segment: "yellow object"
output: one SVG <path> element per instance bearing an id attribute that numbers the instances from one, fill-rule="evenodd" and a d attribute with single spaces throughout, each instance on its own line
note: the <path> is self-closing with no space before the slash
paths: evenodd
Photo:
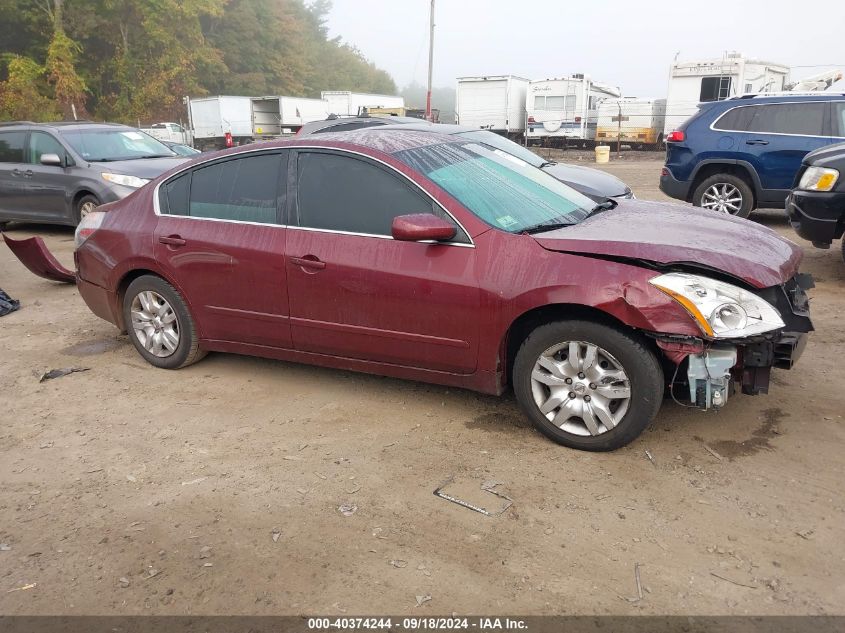
<path id="1" fill-rule="evenodd" d="M 657 284 L 653 284 L 659 289 L 670 296 L 683 306 L 693 318 L 705 334 L 711 337 L 715 337 L 715 334 L 710 324 L 694 303 L 682 295 L 664 286 Z"/>
<path id="2" fill-rule="evenodd" d="M 596 163 L 608 163 L 610 155 L 610 146 L 595 146 L 595 159 Z"/>

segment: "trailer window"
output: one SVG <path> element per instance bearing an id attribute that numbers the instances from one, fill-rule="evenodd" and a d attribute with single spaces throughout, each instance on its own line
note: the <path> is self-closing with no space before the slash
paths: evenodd
<path id="1" fill-rule="evenodd" d="M 575 108 L 576 95 L 568 95 L 566 96 L 535 96 L 534 103 L 534 109 L 539 110 L 547 110 L 558 111 L 571 110 Z"/>
<path id="2" fill-rule="evenodd" d="M 701 81 L 700 102 L 705 102 L 718 101 L 726 99 L 730 96 L 731 81 L 731 77 L 727 76 L 719 76 L 717 77 L 704 77 Z"/>

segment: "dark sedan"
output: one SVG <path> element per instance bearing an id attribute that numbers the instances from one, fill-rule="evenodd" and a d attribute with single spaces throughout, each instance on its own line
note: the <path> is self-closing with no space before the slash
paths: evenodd
<path id="1" fill-rule="evenodd" d="M 722 408 L 738 382 L 746 394 L 767 391 L 771 367 L 789 367 L 799 356 L 811 326 L 798 247 L 770 230 L 747 221 L 673 205 L 625 200 L 597 203 L 522 160 L 470 138 L 409 130 L 374 129 L 242 147 L 196 158 L 125 198 L 88 215 L 77 229 L 76 281 L 80 294 L 94 313 L 127 332 L 139 354 L 155 367 L 175 369 L 195 363 L 208 351 L 242 353 L 399 377 L 499 394 L 512 387 L 525 414 L 543 434 L 562 444 L 586 450 L 612 450 L 634 440 L 656 416 L 666 392 L 701 409 Z M 33 270 L 62 275 L 33 241 L 6 240 Z"/>

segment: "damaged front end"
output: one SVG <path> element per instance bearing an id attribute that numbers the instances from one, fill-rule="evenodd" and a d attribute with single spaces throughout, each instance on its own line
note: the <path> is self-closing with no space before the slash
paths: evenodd
<path id="1" fill-rule="evenodd" d="M 35 275 L 53 281 L 65 283 L 76 283 L 76 274 L 62 266 L 47 248 L 42 238 L 35 237 L 19 240 L 12 239 L 4 233 L 3 237 L 5 242 L 18 259 Z"/>
<path id="2" fill-rule="evenodd" d="M 676 399 L 688 393 L 690 402 L 697 407 L 705 410 L 722 408 L 733 393 L 736 385 L 740 385 L 743 394 L 754 395 L 768 392 L 772 368 L 790 369 L 800 357 L 805 347 L 808 335 L 814 329 L 809 314 L 809 301 L 806 291 L 814 286 L 811 275 L 797 274 L 784 284 L 759 290 L 753 293 L 776 310 L 783 324 L 776 330 L 745 337 L 724 337 L 716 339 L 653 334 L 657 344 L 669 361 L 675 365 L 674 375 L 669 386 L 672 397 Z"/>

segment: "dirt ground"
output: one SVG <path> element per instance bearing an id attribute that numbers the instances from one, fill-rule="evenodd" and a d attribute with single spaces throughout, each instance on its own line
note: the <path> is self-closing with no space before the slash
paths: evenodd
<path id="1" fill-rule="evenodd" d="M 816 330 L 796 370 L 775 372 L 769 396 L 735 396 L 720 413 L 704 413 L 665 402 L 657 420 L 637 443 L 611 454 L 587 454 L 556 446 L 526 426 L 511 396 L 498 398 L 429 385 L 217 353 L 187 369 L 170 373 L 145 364 L 124 336 L 89 312 L 75 289 L 35 278 L 0 246 L 0 287 L 22 302 L 21 310 L 0 319 L 0 612 L 6 614 L 683 614 L 845 614 L 845 499 L 840 488 L 845 468 L 845 378 L 842 315 L 845 311 L 845 267 L 837 250 L 820 251 L 803 242 L 806 270 L 818 284 L 812 292 Z M 638 153 L 606 165 L 645 199 L 656 199 L 661 155 Z M 493 479 L 514 504 L 500 516 L 488 517 L 434 496 L 433 490 L 451 475 L 455 494 L 491 508 L 504 501 L 479 488 Z M 66 265 L 72 264 L 72 230 L 16 224 L 13 237 L 39 234 Z M 758 213 L 753 218 L 796 240 L 780 211 Z M 90 370 L 39 383 L 42 371 L 67 366 Z M 590 153 L 569 151 L 565 159 L 590 165 Z M 640 569 L 643 597 L 637 600 L 635 565 Z M 338 511 L 344 503 L 358 508 L 350 517 Z"/>

